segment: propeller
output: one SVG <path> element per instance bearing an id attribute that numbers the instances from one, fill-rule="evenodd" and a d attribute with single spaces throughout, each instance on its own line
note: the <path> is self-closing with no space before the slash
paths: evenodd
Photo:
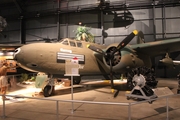
<path id="1" fill-rule="evenodd" d="M 118 94 L 120 90 L 118 86 L 114 86 L 113 79 L 113 67 L 114 57 L 116 56 L 116 52 L 117 52 L 124 48 L 134 37 L 135 36 L 139 33 L 137 32 L 139 31 L 135 30 L 133 32 L 129 34 L 126 38 L 119 43 L 117 47 L 114 47 L 116 48 L 112 50 L 114 51 L 107 53 L 102 50 L 103 49 L 98 48 L 95 46 L 91 45 L 87 45 L 88 48 L 98 53 L 103 55 L 105 58 L 109 59 L 110 71 L 111 87 L 112 89 L 116 89 L 117 90 L 115 94 L 114 95 L 115 98 Z"/>
<path id="2" fill-rule="evenodd" d="M 59 39 L 55 38 L 49 38 L 48 36 L 44 38 L 44 37 L 39 36 L 27 33 L 25 34 L 35 37 L 39 38 L 36 40 L 41 41 L 45 41 L 45 43 L 50 43 L 54 41 L 57 41 Z"/>
<path id="3" fill-rule="evenodd" d="M 143 43 L 145 43 L 144 35 L 142 31 L 139 31 L 137 37 L 137 42 L 138 44 Z"/>
<path id="4" fill-rule="evenodd" d="M 134 36 L 138 34 L 138 32 L 139 31 L 135 30 L 127 36 L 123 41 L 122 40 L 113 52 L 112 53 L 112 57 L 114 54 L 115 53 L 118 51 L 119 51 L 127 45 L 134 37 Z"/>
<path id="5" fill-rule="evenodd" d="M 127 45 L 134 37 L 134 36 L 138 34 L 138 32 L 139 31 L 135 30 L 127 36 L 123 41 L 121 41 L 111 54 L 110 56 L 112 56 L 110 57 L 114 56 L 114 54 L 118 51 L 119 51 Z M 87 47 L 92 50 L 105 56 L 106 58 L 108 54 L 103 51 L 103 50 L 92 45 L 88 44 Z"/>
<path id="6" fill-rule="evenodd" d="M 106 54 L 103 50 L 96 47 L 92 45 L 88 44 L 87 47 L 88 48 L 98 53 L 104 55 L 102 56 L 106 56 Z"/>

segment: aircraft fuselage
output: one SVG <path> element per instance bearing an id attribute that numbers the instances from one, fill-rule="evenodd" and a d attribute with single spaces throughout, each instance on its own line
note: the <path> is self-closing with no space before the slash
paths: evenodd
<path id="1" fill-rule="evenodd" d="M 94 52 L 88 49 L 86 46 L 89 43 L 83 42 L 82 41 L 83 45 L 82 47 L 75 47 L 69 46 L 59 43 L 42 43 L 28 44 L 21 47 L 17 49 L 15 54 L 14 55 L 15 60 L 17 60 L 19 66 L 25 69 L 31 70 L 34 71 L 38 71 L 47 73 L 52 74 L 65 74 L 65 60 L 67 59 L 71 59 L 74 57 L 80 58 L 79 63 L 80 70 L 79 68 L 80 75 L 81 74 L 101 74 L 101 72 L 98 66 L 97 65 L 97 61 L 95 57 L 94 56 Z M 105 46 L 101 46 L 102 49 Z M 109 70 L 105 71 L 108 72 L 108 71 Z"/>
<path id="2" fill-rule="evenodd" d="M 21 47 L 17 49 L 14 55 L 14 58 L 17 62 L 19 66 L 27 70 L 42 72 L 50 74 L 59 74 L 64 75 L 65 73 L 65 61 L 68 59 L 72 59 L 75 57 L 77 57 L 79 61 L 79 71 L 80 75 L 90 75 L 109 74 L 110 70 L 110 68 L 107 64 L 102 55 L 97 54 L 91 50 L 86 47 L 90 43 L 82 41 L 77 41 L 66 38 L 68 39 L 63 41 L 65 42 L 57 43 L 38 43 L 28 44 Z M 132 68 L 139 66 L 148 65 L 150 62 L 148 56 L 142 55 L 138 55 L 133 51 L 132 51 L 130 47 L 125 47 L 120 51 L 121 57 L 117 58 L 118 64 L 114 66 L 113 67 L 113 71 L 117 73 L 121 73 L 129 70 Z M 91 43 L 99 48 L 107 50 L 107 46 Z M 115 43 L 114 46 L 118 46 Z"/>

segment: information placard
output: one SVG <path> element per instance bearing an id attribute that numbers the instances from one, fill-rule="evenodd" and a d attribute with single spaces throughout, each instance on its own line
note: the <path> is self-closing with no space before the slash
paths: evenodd
<path id="1" fill-rule="evenodd" d="M 74 76 L 79 75 L 79 65 L 78 60 L 75 56 L 74 58 L 70 60 L 66 60 L 65 65 L 65 74 L 67 75 L 69 75 L 72 76 L 70 75 Z"/>

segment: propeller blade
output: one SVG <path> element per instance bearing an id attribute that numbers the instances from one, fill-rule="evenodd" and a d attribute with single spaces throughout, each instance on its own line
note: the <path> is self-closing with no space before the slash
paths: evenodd
<path id="1" fill-rule="evenodd" d="M 119 91 L 118 89 L 114 95 L 114 98 L 117 97 L 118 93 L 119 95 Z"/>
<path id="2" fill-rule="evenodd" d="M 141 31 L 139 31 L 137 37 L 137 42 L 138 44 L 143 43 L 145 43 L 144 36 L 143 32 Z"/>
<path id="3" fill-rule="evenodd" d="M 139 31 L 135 30 L 130 34 L 121 42 L 119 44 L 114 51 L 113 54 L 118 51 L 125 47 L 134 37 L 135 36 L 139 33 L 137 32 Z"/>
<path id="4" fill-rule="evenodd" d="M 92 45 L 88 44 L 87 47 L 88 48 L 94 51 L 103 55 L 107 55 L 106 54 L 103 50 Z"/>

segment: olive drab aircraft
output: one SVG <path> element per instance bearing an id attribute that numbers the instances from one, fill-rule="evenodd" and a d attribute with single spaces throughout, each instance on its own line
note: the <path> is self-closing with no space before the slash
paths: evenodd
<path id="1" fill-rule="evenodd" d="M 166 58 L 164 58 L 161 60 L 159 61 L 165 64 L 168 68 L 175 68 L 175 66 L 180 65 L 180 61 L 178 60 L 172 60 L 171 56 L 170 58 L 168 53 L 167 52 L 165 57 Z"/>
<path id="2" fill-rule="evenodd" d="M 94 43 L 91 43 L 83 41 L 79 41 L 67 38 L 65 38 L 60 41 L 56 43 L 33 43 L 24 45 L 16 49 L 14 55 L 14 60 L 16 60 L 18 65 L 23 68 L 27 70 L 42 72 L 51 75 L 57 74 L 61 75 L 65 75 L 65 62 L 67 59 L 71 59 L 75 57 L 79 59 L 79 72 L 80 76 L 74 79 L 74 83 L 80 83 L 81 79 L 81 76 L 88 75 L 93 75 L 100 74 L 105 76 L 109 76 L 111 83 L 111 88 L 117 90 L 114 96 L 116 96 L 120 90 L 118 86 L 113 84 L 113 77 L 114 73 L 125 73 L 130 71 L 128 76 L 127 83 L 129 87 L 134 87 L 136 83 L 133 83 L 133 76 L 137 74 L 142 76 L 143 75 L 146 80 L 146 85 L 154 87 L 158 84 L 150 68 L 152 64 L 151 61 L 151 57 L 167 53 L 167 52 L 172 53 L 170 52 L 180 51 L 180 38 L 174 39 L 164 40 L 145 43 L 143 36 L 137 42 L 137 44 L 132 45 L 128 44 L 135 36 L 143 33 L 139 31 L 135 30 L 126 37 L 126 38 L 119 43 L 114 43 L 107 46 Z M 51 95 L 54 88 L 53 84 L 48 84 L 43 88 L 44 96 L 46 97 Z"/>

